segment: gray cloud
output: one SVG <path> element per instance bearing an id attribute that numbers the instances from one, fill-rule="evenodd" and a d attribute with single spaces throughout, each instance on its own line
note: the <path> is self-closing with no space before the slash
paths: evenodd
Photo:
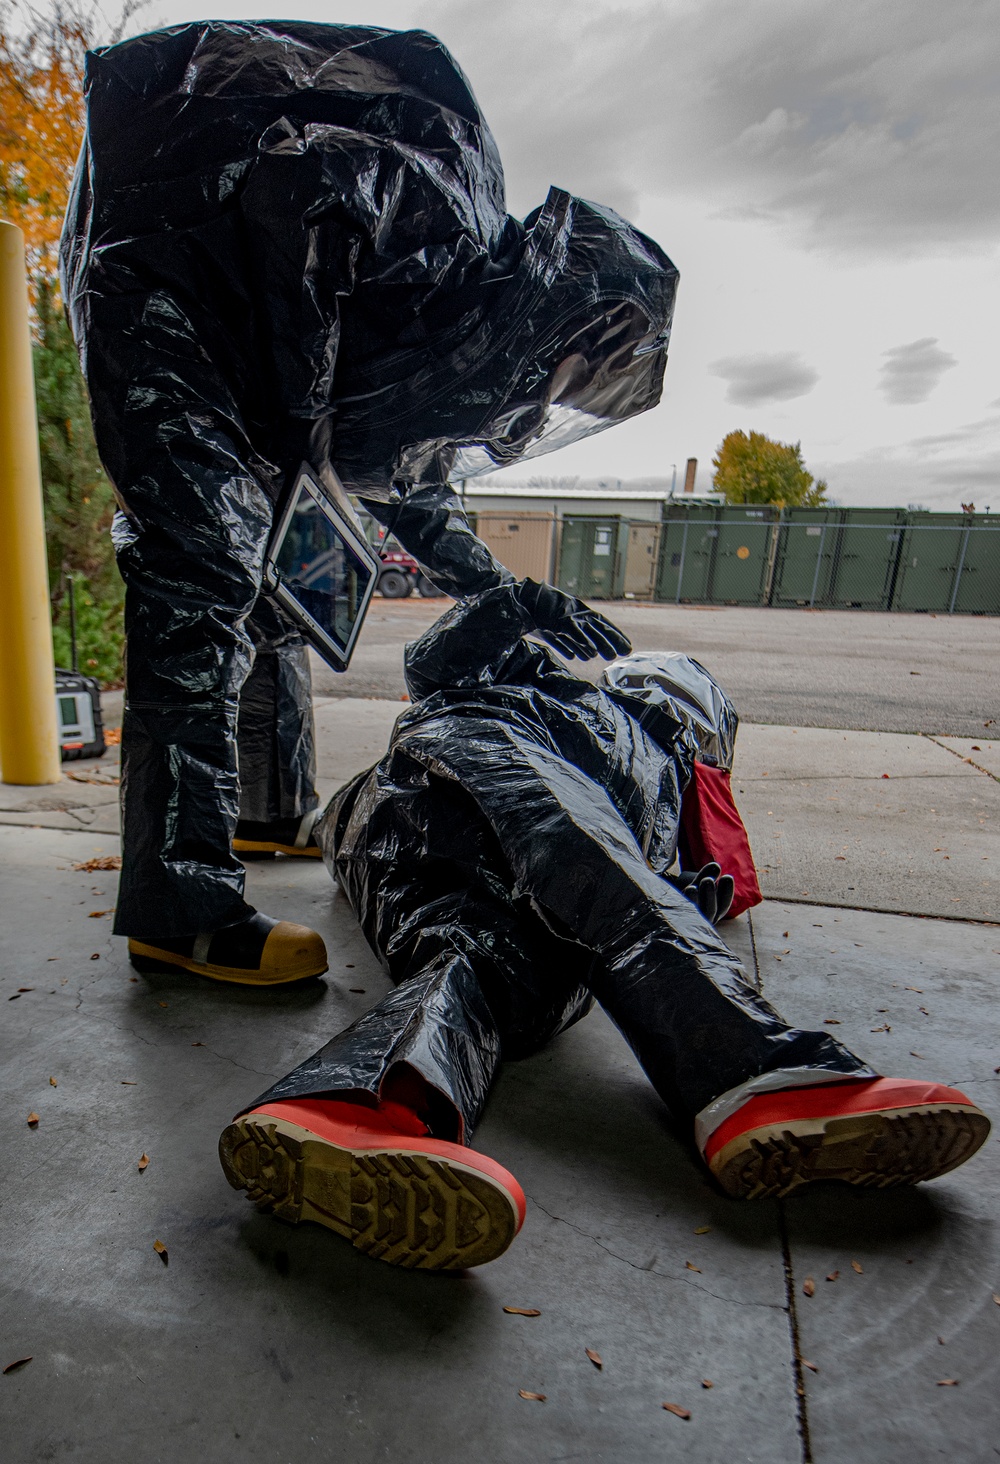
<path id="1" fill-rule="evenodd" d="M 442 36 L 466 68 L 498 135 L 509 173 L 513 206 L 521 212 L 539 200 L 550 180 L 631 212 L 640 194 L 701 195 L 729 217 L 770 217 L 792 224 L 808 243 L 837 250 L 922 253 L 956 243 L 976 247 L 993 244 L 1000 219 L 1000 190 L 987 186 L 1000 146 L 1000 110 L 994 105 L 1000 64 L 1000 30 L 992 0 L 891 0 L 804 4 L 796 0 L 672 0 L 611 6 L 598 0 L 494 0 L 488 7 L 459 0 L 426 0 L 423 22 Z"/>
<path id="2" fill-rule="evenodd" d="M 879 387 L 886 401 L 892 405 L 906 405 L 919 404 L 928 398 L 945 373 L 957 364 L 955 357 L 941 348 L 936 339 L 928 337 L 889 349 L 884 354 L 884 363 L 880 371 Z"/>
<path id="3" fill-rule="evenodd" d="M 805 362 L 797 352 L 760 353 L 722 358 L 712 363 L 709 369 L 728 383 L 726 400 L 733 404 L 752 407 L 768 402 L 791 400 L 809 393 L 819 380 L 819 373 Z"/>

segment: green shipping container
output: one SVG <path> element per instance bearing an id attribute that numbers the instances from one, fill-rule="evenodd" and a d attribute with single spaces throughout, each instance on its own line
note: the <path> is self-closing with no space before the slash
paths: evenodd
<path id="1" fill-rule="evenodd" d="M 628 527 L 620 518 L 565 517 L 561 524 L 557 584 L 564 590 L 586 600 L 620 599 L 624 569 Z"/>
<path id="2" fill-rule="evenodd" d="M 908 514 L 909 522 L 903 534 L 892 609 L 916 612 L 948 612 L 957 586 L 963 548 L 967 542 L 968 515 L 916 511 Z"/>
<path id="3" fill-rule="evenodd" d="M 778 537 L 769 603 L 774 606 L 801 607 L 829 604 L 833 581 L 833 573 L 843 511 L 833 508 L 797 508 L 784 511 Z"/>
<path id="4" fill-rule="evenodd" d="M 972 517 L 964 538 L 952 603 L 948 608 L 955 613 L 1000 615 L 1000 515 L 979 515 Z"/>
<path id="5" fill-rule="evenodd" d="M 872 610 L 887 610 L 891 608 L 906 518 L 905 510 L 866 508 L 843 509 L 843 522 L 839 534 L 829 603 L 835 608 L 854 608 Z"/>
<path id="6" fill-rule="evenodd" d="M 762 605 L 768 587 L 775 526 L 780 515 L 776 507 L 765 506 L 726 506 L 720 510 L 713 547 L 708 598 L 713 603 L 731 605 Z"/>
<path id="7" fill-rule="evenodd" d="M 684 506 L 675 504 L 670 506 L 663 522 L 655 597 L 659 601 L 675 603 L 705 603 L 709 597 L 709 583 L 715 540 L 718 534 L 718 509 L 713 505 Z"/>

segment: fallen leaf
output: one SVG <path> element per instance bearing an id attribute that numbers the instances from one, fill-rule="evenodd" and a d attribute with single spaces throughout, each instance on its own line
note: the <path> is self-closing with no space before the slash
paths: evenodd
<path id="1" fill-rule="evenodd" d="M 150 1162 L 149 1156 L 144 1152 L 138 1162 L 138 1168 L 139 1172 L 144 1172 Z"/>
<path id="2" fill-rule="evenodd" d="M 204 1047 L 206 1044 L 200 1041 L 190 1043 L 194 1047 Z"/>
<path id="3" fill-rule="evenodd" d="M 839 1277 L 839 1269 L 837 1269 L 828 1274 L 825 1279 L 829 1282 L 835 1282 Z"/>
<path id="4" fill-rule="evenodd" d="M 878 1033 L 883 1032 L 887 1033 L 892 1030 L 890 1024 L 884 1024 L 881 1026 L 876 1028 L 870 1029 L 872 1033 Z"/>
<path id="5" fill-rule="evenodd" d="M 99 953 L 93 953 L 90 957 L 90 961 L 97 961 L 101 958 Z"/>
<path id="6" fill-rule="evenodd" d="M 121 1085 L 137 1085 L 137 1080 L 120 1080 Z"/>
<path id="7" fill-rule="evenodd" d="M 996 1305 L 1000 1306 L 1000 1294 L 992 1293 L 992 1300 Z"/>
<path id="8" fill-rule="evenodd" d="M 790 932 L 786 931 L 782 933 L 782 938 L 789 938 Z"/>
<path id="9" fill-rule="evenodd" d="M 37 1127 L 40 1121 L 39 1115 L 33 1111 L 28 1114 L 27 1123 L 29 1127 Z"/>
<path id="10" fill-rule="evenodd" d="M 802 1357 L 800 1360 L 803 1366 L 814 1373 L 818 1373 L 819 1369 L 816 1364 Z"/>
<path id="11" fill-rule="evenodd" d="M 699 1235 L 710 1233 L 712 1227 L 705 1225 L 695 1229 L 693 1233 Z"/>
<path id="12" fill-rule="evenodd" d="M 541 1315 L 540 1309 L 526 1308 L 522 1308 L 514 1306 L 504 1306 L 503 1311 L 508 1314 L 529 1317 L 536 1317 Z"/>
<path id="13" fill-rule="evenodd" d="M 153 1242 L 153 1249 L 160 1257 L 164 1265 L 168 1265 L 168 1251 L 166 1245 L 158 1239 Z"/>
<path id="14" fill-rule="evenodd" d="M 3 1367 L 2 1372 L 5 1375 L 28 1364 L 33 1360 L 33 1356 L 31 1355 L 16 1360 Z"/>
<path id="15" fill-rule="evenodd" d="M 970 750 L 978 752 L 982 750 L 978 745 L 972 745 Z"/>
<path id="16" fill-rule="evenodd" d="M 122 734 L 121 726 L 113 728 L 105 728 L 104 733 L 105 743 L 110 746 L 121 744 Z"/>
<path id="17" fill-rule="evenodd" d="M 523 1390 L 519 1390 L 517 1395 L 521 1398 L 526 1400 L 543 1402 L 546 1401 L 547 1395 L 542 1394 L 535 1392 Z"/>
<path id="18" fill-rule="evenodd" d="M 18 993 L 27 993 L 32 991 L 35 989 L 30 987 L 23 986 L 18 988 Z"/>
<path id="19" fill-rule="evenodd" d="M 938 1335 L 937 1340 L 940 1345 L 946 1345 L 944 1337 Z"/>
<path id="20" fill-rule="evenodd" d="M 802 1289 L 804 1294 L 808 1297 L 812 1297 L 815 1292 L 815 1283 L 813 1278 L 809 1277 L 804 1281 Z"/>
<path id="21" fill-rule="evenodd" d="M 852 1259 L 850 1264 L 853 1270 L 858 1274 L 863 1274 L 863 1266 L 856 1260 Z"/>
<path id="22" fill-rule="evenodd" d="M 890 776 L 889 774 L 885 773 L 884 772 L 881 776 L 883 780 L 884 779 L 888 780 Z"/>
<path id="23" fill-rule="evenodd" d="M 590 1348 L 585 1348 L 586 1355 L 595 1367 L 600 1370 L 603 1368 L 603 1361 L 599 1353 Z"/>
<path id="24" fill-rule="evenodd" d="M 929 1012 L 923 1005 L 919 1005 L 918 1009 L 921 1013 L 925 1015 L 930 1016 Z"/>
<path id="25" fill-rule="evenodd" d="M 690 1420 L 691 1416 L 690 1410 L 687 1409 L 678 1404 L 670 1402 L 664 1402 L 660 1405 L 663 1409 L 684 1420 Z"/>
<path id="26" fill-rule="evenodd" d="M 16 993 L 7 998 L 9 1002 L 15 1000 L 20 999 L 20 993 Z"/>
<path id="27" fill-rule="evenodd" d="M 939 1386 L 959 1386 L 959 1379 L 947 1378 L 938 1381 L 936 1385 Z"/>
<path id="28" fill-rule="evenodd" d="M 701 1269 L 689 1261 L 686 1261 L 685 1264 L 686 1268 L 694 1272 L 701 1273 Z"/>
<path id="29" fill-rule="evenodd" d="M 50 1086 L 54 1088 L 58 1088 L 58 1083 L 55 1077 L 50 1076 L 49 1081 Z"/>
<path id="30" fill-rule="evenodd" d="M 824 1024 L 831 1025 L 840 1025 L 841 1023 L 839 1019 L 824 1019 Z"/>
<path id="31" fill-rule="evenodd" d="M 73 864 L 72 869 L 80 871 L 88 872 L 107 871 L 121 871 L 122 863 L 121 857 L 111 855 L 98 857 L 84 862 Z"/>
<path id="32" fill-rule="evenodd" d="M 365 994 L 365 988 L 349 988 L 349 992 L 356 994 Z"/>
<path id="33" fill-rule="evenodd" d="M 923 1055 L 911 1050 L 909 1054 L 910 1055 L 920 1060 L 926 1060 Z"/>
<path id="34" fill-rule="evenodd" d="M 109 914 L 113 913 L 113 906 L 111 909 L 99 910 L 90 911 L 88 918 L 101 918 Z"/>
<path id="35" fill-rule="evenodd" d="M 846 862 L 846 856 L 835 856 L 835 862 Z"/>
<path id="36" fill-rule="evenodd" d="M 711 1389 L 714 1385 L 713 1381 L 708 1379 L 701 1379 L 701 1385 L 703 1389 Z"/>
<path id="37" fill-rule="evenodd" d="M 168 1008 L 168 1003 L 164 1001 L 157 1002 L 160 1007 L 165 1009 Z"/>
<path id="38" fill-rule="evenodd" d="M 903 989 L 920 994 L 924 994 L 923 989 L 910 986 L 905 986 Z"/>

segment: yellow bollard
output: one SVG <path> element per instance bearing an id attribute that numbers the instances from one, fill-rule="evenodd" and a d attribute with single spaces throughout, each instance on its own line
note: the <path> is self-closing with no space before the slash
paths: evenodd
<path id="1" fill-rule="evenodd" d="M 42 495 L 23 236 L 16 226 L 0 219 L 0 774 L 4 783 L 34 785 L 58 783 L 61 779 Z"/>

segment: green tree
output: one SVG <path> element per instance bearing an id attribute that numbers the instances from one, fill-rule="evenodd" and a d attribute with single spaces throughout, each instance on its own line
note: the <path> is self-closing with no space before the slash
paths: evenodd
<path id="1" fill-rule="evenodd" d="M 79 668 L 107 685 L 122 682 L 123 586 L 115 566 L 109 531 L 115 504 L 111 486 L 102 469 L 93 436 L 86 390 L 70 331 L 56 297 L 54 284 L 40 277 L 36 282 L 34 366 L 52 606 L 54 648 L 57 665 L 70 666 L 68 579 L 74 577 Z"/>
<path id="2" fill-rule="evenodd" d="M 761 433 L 736 430 L 726 436 L 713 460 L 715 488 L 732 504 L 772 504 L 782 507 L 811 507 L 827 504 L 826 481 L 814 479 L 804 465 L 800 444 L 784 444 L 771 439 Z"/>

